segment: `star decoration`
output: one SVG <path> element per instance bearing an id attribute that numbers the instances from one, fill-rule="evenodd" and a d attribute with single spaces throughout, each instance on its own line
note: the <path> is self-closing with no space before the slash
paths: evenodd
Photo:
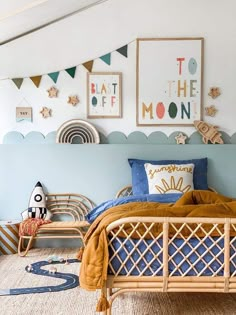
<path id="1" fill-rule="evenodd" d="M 43 107 L 40 112 L 41 113 L 43 118 L 46 118 L 51 116 L 51 109 L 47 108 L 48 107 Z"/>
<path id="2" fill-rule="evenodd" d="M 181 133 L 180 133 L 174 138 L 176 139 L 176 143 L 179 144 L 185 144 L 185 142 L 187 138 L 187 136 L 186 136 Z"/>
<path id="3" fill-rule="evenodd" d="M 214 105 L 209 106 L 211 107 L 205 107 L 205 114 L 208 116 L 214 117 L 218 110 L 216 109 Z"/>
<path id="4" fill-rule="evenodd" d="M 68 102 L 66 103 L 73 105 L 74 106 L 78 104 L 79 102 L 79 100 L 77 96 L 76 95 L 74 96 L 69 96 L 68 98 Z"/>
<path id="5" fill-rule="evenodd" d="M 59 92 L 57 88 L 53 87 L 52 87 L 46 91 L 48 92 L 48 97 L 52 98 L 56 98 L 58 93 Z"/>
<path id="6" fill-rule="evenodd" d="M 214 99 L 218 97 L 220 95 L 221 95 L 220 91 L 218 87 L 211 87 L 209 92 L 208 95 L 212 97 Z"/>

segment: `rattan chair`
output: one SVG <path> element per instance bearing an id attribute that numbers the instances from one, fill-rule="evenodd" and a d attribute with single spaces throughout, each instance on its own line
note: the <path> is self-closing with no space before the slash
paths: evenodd
<path id="1" fill-rule="evenodd" d="M 26 236 L 20 236 L 19 240 L 18 249 L 18 253 L 21 257 L 26 256 L 33 244 L 34 240 L 39 239 L 79 239 L 83 242 L 84 236 L 89 226 L 89 224 L 85 218 L 86 215 L 94 206 L 93 202 L 86 197 L 80 194 L 74 194 L 67 193 L 63 194 L 48 194 L 46 198 L 47 202 L 47 208 L 52 214 L 51 223 L 41 225 L 37 231 L 36 235 Z M 25 241 L 27 244 L 25 247 Z"/>

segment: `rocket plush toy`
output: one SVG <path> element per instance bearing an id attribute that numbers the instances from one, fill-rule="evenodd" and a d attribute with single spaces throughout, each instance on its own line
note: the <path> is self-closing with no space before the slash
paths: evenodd
<path id="1" fill-rule="evenodd" d="M 46 197 L 41 183 L 37 182 L 33 191 L 32 192 L 29 203 L 28 209 L 23 212 L 22 215 L 23 220 L 27 219 L 28 218 L 37 218 L 41 219 L 48 220 L 50 219 L 51 215 L 50 211 L 46 209 Z"/>

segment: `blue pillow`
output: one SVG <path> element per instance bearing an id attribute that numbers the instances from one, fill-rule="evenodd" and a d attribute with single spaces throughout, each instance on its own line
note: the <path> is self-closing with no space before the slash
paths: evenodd
<path id="1" fill-rule="evenodd" d="M 86 215 L 86 219 L 90 224 L 101 214 L 108 209 L 115 206 L 132 202 L 151 202 L 170 203 L 174 203 L 183 195 L 179 193 L 171 193 L 169 194 L 151 194 L 136 196 L 131 196 L 123 197 L 106 201 L 102 203 L 93 209 Z"/>
<path id="2" fill-rule="evenodd" d="M 208 190 L 207 173 L 207 166 L 208 162 L 207 158 L 200 158 L 202 159 L 179 160 L 161 160 L 157 161 L 150 160 L 128 159 L 128 161 L 131 167 L 132 181 L 132 187 L 133 195 L 149 194 L 148 182 L 144 166 L 145 163 L 148 163 L 156 165 L 178 164 L 187 164 L 192 163 L 196 166 L 194 168 L 193 179 L 194 189 L 199 190 Z"/>

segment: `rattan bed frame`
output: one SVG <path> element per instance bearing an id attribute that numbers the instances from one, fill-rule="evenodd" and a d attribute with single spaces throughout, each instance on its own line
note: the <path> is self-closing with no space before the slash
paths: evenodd
<path id="1" fill-rule="evenodd" d="M 202 218 L 158 217 L 130 217 L 118 220 L 110 224 L 107 228 L 108 245 L 113 252 L 109 259 L 108 268 L 112 274 L 108 274 L 107 279 L 102 290 L 109 303 L 109 309 L 103 313 L 110 315 L 112 310 L 112 304 L 116 297 L 123 293 L 134 291 L 143 292 L 227 292 L 236 292 L 236 249 L 234 245 L 236 237 L 230 237 L 230 230 L 236 232 L 236 219 L 224 218 Z M 182 249 L 176 247 L 174 252 L 171 256 L 169 249 L 170 246 L 175 246 L 174 240 L 182 239 L 184 244 L 190 245 L 190 251 L 188 255 L 184 256 L 183 261 L 189 264 L 188 270 L 182 271 L 182 262 L 178 265 L 174 260 L 174 256 Z M 122 231 L 133 246 L 130 253 L 121 243 L 118 249 L 114 248 L 113 242 Z M 151 242 L 142 254 L 139 250 L 136 243 L 132 242 L 132 236 L 134 232 L 139 233 L 139 241 L 144 241 L 148 236 Z M 121 248 L 126 251 L 127 257 L 123 262 L 120 258 L 120 266 L 119 270 L 114 270 L 112 263 L 113 259 L 119 256 L 117 253 Z M 200 254 L 197 251 L 198 246 L 194 248 L 189 243 L 189 238 L 196 238 L 199 242 L 199 246 L 204 246 L 204 253 Z M 133 194 L 130 186 L 127 186 L 119 191 L 117 197 Z M 161 240 L 163 246 L 159 248 L 158 254 L 153 252 L 151 248 L 152 244 Z M 162 232 L 155 238 L 151 231 L 156 225 L 162 225 Z M 153 258 L 148 263 L 145 258 L 146 251 L 152 252 Z M 151 265 L 154 260 L 157 260 L 160 266 L 158 270 L 153 270 Z M 135 250 L 139 253 L 140 258 L 136 261 L 131 257 Z M 197 255 L 197 262 L 193 263 L 188 260 L 192 254 Z M 146 263 L 145 268 L 140 269 L 138 265 L 141 258 Z M 198 261 L 202 262 L 204 266 L 201 271 L 195 268 Z M 207 264 L 204 259 L 205 255 L 210 253 L 212 258 Z M 132 268 L 128 269 L 126 265 L 127 258 L 132 260 Z M 218 263 L 218 269 L 210 267 L 213 261 Z M 205 242 L 206 238 L 212 242 L 212 246 L 206 246 Z M 210 270 L 212 276 L 204 276 L 205 270 Z M 183 235 L 183 229 L 188 229 L 189 236 Z M 134 276 L 130 273 L 136 268 L 138 275 Z M 145 232 L 141 235 L 138 229 L 140 226 Z M 211 249 L 218 248 L 218 252 L 214 254 Z M 125 275 L 120 275 L 121 269 L 125 270 Z M 174 267 L 170 273 L 169 263 Z M 234 271 L 230 273 L 230 265 L 233 266 Z M 150 275 L 144 275 L 147 269 Z M 223 242 L 224 246 L 220 246 L 220 242 Z M 124 229 L 128 225 L 130 229 Z M 200 231 L 201 237 L 198 236 Z"/>
<path id="2" fill-rule="evenodd" d="M 65 193 L 63 194 L 48 194 L 46 197 L 46 208 L 52 212 L 52 223 L 46 224 L 41 225 L 38 230 L 36 236 L 21 236 L 19 240 L 18 249 L 18 253 L 20 257 L 26 256 L 31 247 L 36 239 L 79 239 L 83 242 L 84 236 L 88 228 L 89 224 L 85 219 L 85 216 L 94 206 L 93 202 L 86 197 L 80 194 Z M 25 246 L 24 241 L 28 241 L 26 248 Z"/>

